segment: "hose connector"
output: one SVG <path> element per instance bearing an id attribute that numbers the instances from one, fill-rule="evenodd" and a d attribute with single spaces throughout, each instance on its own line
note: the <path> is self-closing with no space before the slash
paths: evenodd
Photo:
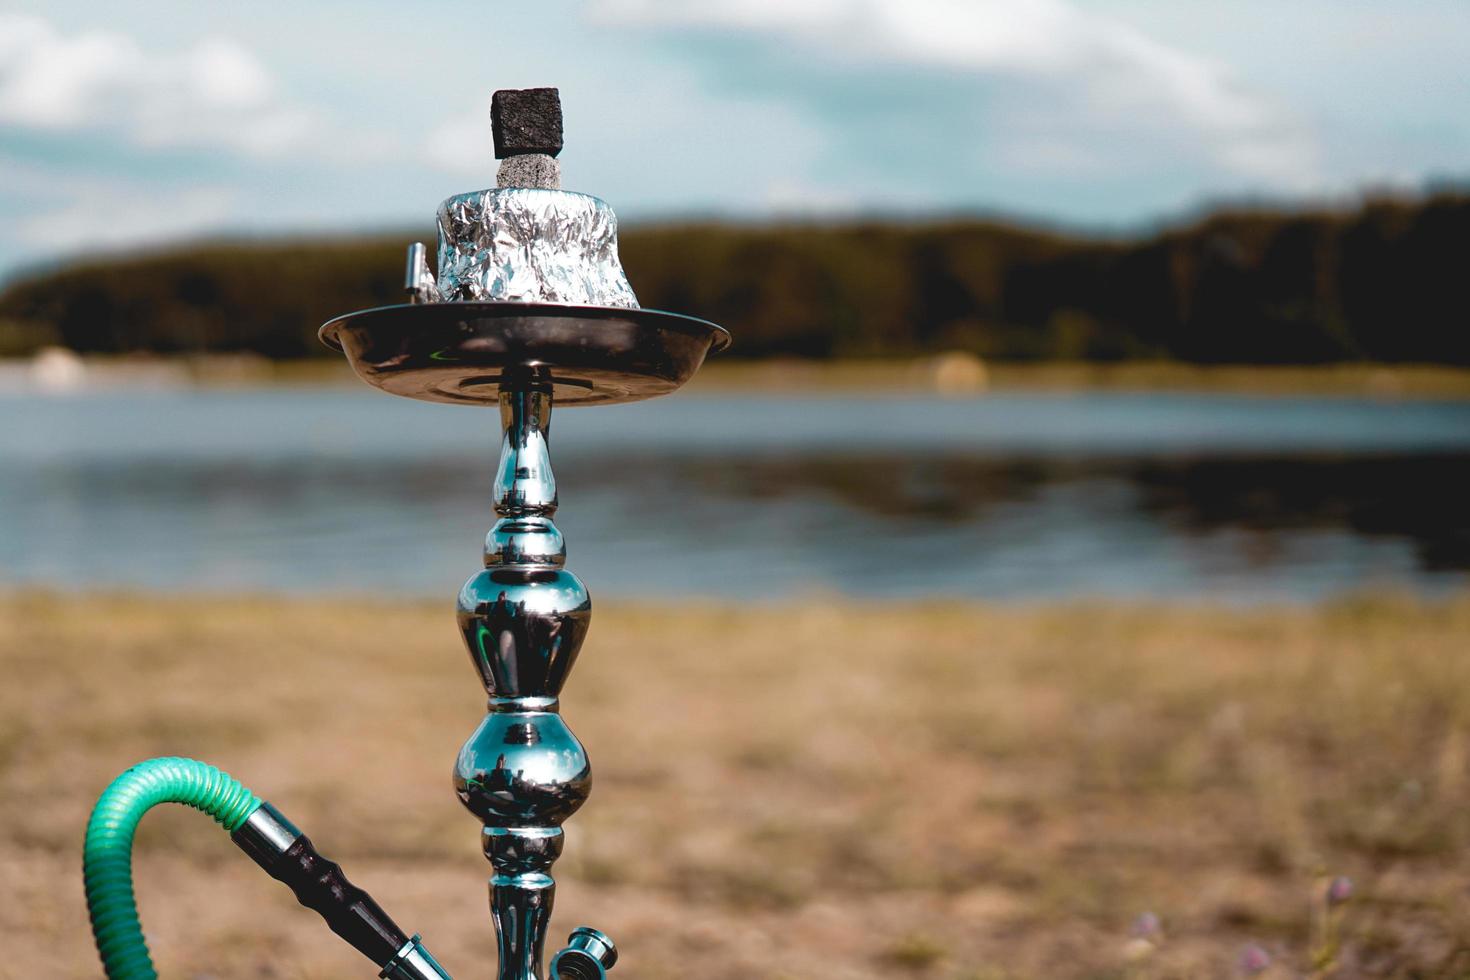
<path id="1" fill-rule="evenodd" d="M 618 953 L 613 941 L 599 930 L 583 926 L 573 931 L 568 940 L 568 945 L 555 954 L 551 963 L 551 980 L 604 980 L 606 973 L 617 963 Z"/>
<path id="2" fill-rule="evenodd" d="M 337 864 L 322 856 L 291 821 L 228 774 L 195 760 L 168 756 L 139 763 L 115 779 L 100 797 L 90 817 L 84 844 L 84 873 L 88 907 L 98 951 L 108 980 L 158 980 L 139 922 L 132 878 L 132 847 L 137 825 L 147 811 L 162 802 L 183 803 L 205 812 L 231 833 L 232 840 L 270 875 L 290 887 L 301 904 L 319 913 L 334 932 L 378 965 L 385 980 L 451 980 L 415 935 L 410 939 L 366 892 L 349 882 Z"/>
<path id="3" fill-rule="evenodd" d="M 384 980 L 451 980 L 450 976 L 437 962 L 422 944 L 420 937 L 416 934 L 405 944 L 392 961 L 385 965 L 379 976 Z"/>
<path id="4" fill-rule="evenodd" d="M 432 957 L 416 934 L 410 939 L 366 892 L 349 881 L 338 864 L 318 853 L 310 840 L 269 802 L 263 802 L 231 836 L 233 841 L 266 872 L 289 887 L 300 904 L 317 912 L 335 933 L 382 968 L 380 976 L 392 980 L 449 980 L 448 975 Z"/>

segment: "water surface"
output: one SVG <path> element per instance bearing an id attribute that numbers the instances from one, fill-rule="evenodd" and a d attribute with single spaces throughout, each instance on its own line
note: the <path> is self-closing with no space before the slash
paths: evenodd
<path id="1" fill-rule="evenodd" d="M 1094 392 L 1082 394 L 1003 394 L 961 401 L 922 397 L 720 397 L 683 394 L 638 405 L 558 411 L 553 424 L 554 454 L 572 566 L 599 595 L 770 598 L 837 593 L 866 598 L 948 596 L 1020 600 L 1086 595 L 1294 602 L 1379 585 L 1435 593 L 1470 582 L 1470 402 Z M 0 582 L 299 592 L 366 590 L 447 598 L 477 565 L 479 543 L 491 520 L 489 492 L 498 435 L 494 412 L 412 402 L 364 389 L 113 390 L 75 398 L 0 395 Z"/>

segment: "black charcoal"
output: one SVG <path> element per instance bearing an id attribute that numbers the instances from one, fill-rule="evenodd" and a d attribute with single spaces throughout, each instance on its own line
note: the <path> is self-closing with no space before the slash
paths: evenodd
<path id="1" fill-rule="evenodd" d="M 493 93 L 491 110 L 495 155 L 499 159 L 525 154 L 543 154 L 555 158 L 563 147 L 563 120 L 558 88 L 534 88 L 521 90 L 501 90 Z"/>

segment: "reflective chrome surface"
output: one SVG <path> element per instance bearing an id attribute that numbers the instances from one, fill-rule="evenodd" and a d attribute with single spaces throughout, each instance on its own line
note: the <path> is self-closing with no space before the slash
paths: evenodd
<path id="1" fill-rule="evenodd" d="M 437 302 L 441 299 L 435 279 L 427 264 L 426 249 L 422 243 L 416 242 L 410 245 L 407 251 L 404 288 L 411 303 Z"/>
<path id="2" fill-rule="evenodd" d="M 445 301 L 513 301 L 637 308 L 637 300 L 620 263 L 617 245 L 617 220 L 611 208 L 595 196 L 539 187 L 501 187 L 456 195 L 444 201 L 438 209 L 438 291 Z"/>
<path id="3" fill-rule="evenodd" d="M 523 710 L 512 704 L 498 704 L 460 749 L 455 770 L 455 788 L 463 804 L 485 824 L 503 828 L 532 828 L 559 825 L 585 802 L 591 787 L 591 767 L 584 750 L 557 712 L 558 705 L 552 701 L 550 710 Z"/>
<path id="4" fill-rule="evenodd" d="M 496 522 L 485 537 L 484 568 L 465 583 L 458 597 L 458 627 L 488 697 L 488 714 L 458 752 L 453 779 L 461 803 L 484 824 L 481 846 L 492 867 L 490 902 L 498 937 L 499 980 L 542 980 L 546 932 L 556 891 L 551 869 L 563 848 L 562 823 L 586 801 L 592 775 L 586 752 L 559 715 L 559 697 L 590 624 L 591 600 L 583 583 L 565 568 L 565 542 L 552 520 L 559 503 L 549 457 L 551 405 L 607 404 L 640 400 L 672 392 L 687 382 L 710 352 L 730 345 L 727 331 L 697 318 L 639 308 L 618 257 L 616 216 L 595 197 L 558 190 L 561 109 L 554 89 L 497 92 L 493 111 L 497 157 L 505 157 L 498 188 L 453 196 L 440 205 L 437 279 L 419 242 L 408 249 L 404 283 L 409 302 L 340 316 L 320 327 L 321 341 L 343 352 L 361 379 L 388 392 L 423 400 L 500 406 L 503 436 L 495 487 Z M 575 931 L 553 965 L 554 975 L 571 980 L 602 978 L 618 956 L 609 938 L 585 926 Z M 390 980 L 444 980 L 445 975 L 414 937 L 383 971 Z"/>
<path id="5" fill-rule="evenodd" d="M 552 519 L 557 507 L 557 492 L 548 454 L 552 393 L 542 388 L 507 390 L 499 394 L 504 433 L 496 483 L 496 523 L 487 536 L 484 570 L 467 580 L 457 601 L 459 628 L 487 691 L 493 698 L 557 697 L 573 664 L 590 622 L 591 600 L 579 578 L 564 568 L 565 547 Z M 522 385 L 545 385 L 527 378 Z"/>
<path id="6" fill-rule="evenodd" d="M 415 934 L 400 951 L 395 959 L 386 965 L 379 975 L 382 980 L 453 980 L 450 976 L 437 962 L 423 945 L 419 936 Z"/>
<path id="7" fill-rule="evenodd" d="M 263 802 L 231 836 L 233 841 L 259 864 L 265 866 L 286 852 L 301 835 L 301 831 L 269 802 Z"/>
<path id="8" fill-rule="evenodd" d="M 540 980 L 555 884 L 549 870 L 563 848 L 561 824 L 584 803 L 591 789 L 591 770 L 585 751 L 558 713 L 558 696 L 576 659 L 590 621 L 591 599 L 579 579 L 564 568 L 565 545 L 552 520 L 559 501 L 548 454 L 553 383 L 544 371 L 509 377 L 498 394 L 504 431 L 495 487 L 496 523 L 487 536 L 483 570 L 470 578 L 459 594 L 458 619 L 461 634 L 489 698 L 489 713 L 460 750 L 453 777 L 460 800 L 484 825 L 482 847 L 494 870 L 489 891 L 499 941 L 499 980 Z"/>
<path id="9" fill-rule="evenodd" d="M 589 927 L 579 927 L 569 936 L 568 945 L 558 952 L 551 962 L 551 980 L 602 980 L 617 962 L 618 952 L 611 939 L 600 931 Z"/>
<path id="10" fill-rule="evenodd" d="M 729 345 L 728 333 L 707 321 L 654 311 L 521 303 L 423 302 L 439 294 L 419 249 L 412 249 L 405 282 L 414 303 L 354 313 L 331 321 L 320 330 L 323 341 L 344 351 L 360 377 L 389 392 L 428 400 L 499 405 L 504 436 L 495 483 L 496 522 L 485 537 L 484 568 L 465 583 L 458 597 L 458 627 L 488 696 L 488 714 L 458 753 L 453 780 L 460 800 L 484 825 L 481 845 L 492 866 L 490 902 L 497 933 L 500 980 L 542 980 L 547 931 L 556 889 L 551 870 L 564 845 L 561 824 L 587 800 L 592 771 L 585 751 L 559 714 L 559 697 L 590 625 L 591 598 L 579 578 L 565 568 L 565 543 L 553 520 L 559 501 L 548 454 L 552 403 L 593 404 L 638 400 L 673 391 L 687 381 L 709 352 Z M 616 960 L 616 949 L 604 935 L 584 927 L 558 955 L 554 975 L 573 980 L 601 979 Z M 438 966 L 418 947 L 394 963 L 389 977 L 433 977 Z"/>
<path id="11" fill-rule="evenodd" d="M 357 374 L 366 382 L 394 394 L 424 400 L 457 403 L 498 403 L 501 386 L 530 371 L 548 378 L 559 405 L 631 402 L 673 392 L 690 379 L 709 352 L 723 350 L 730 342 L 729 334 L 720 326 L 697 318 L 658 311 L 529 303 L 440 302 L 403 304 L 360 311 L 330 320 L 318 332 L 324 343 L 345 353 Z"/>

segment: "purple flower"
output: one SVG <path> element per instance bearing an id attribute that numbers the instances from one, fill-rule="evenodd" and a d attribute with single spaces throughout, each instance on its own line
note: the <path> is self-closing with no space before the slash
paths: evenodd
<path id="1" fill-rule="evenodd" d="M 1156 914 L 1147 911 L 1138 915 L 1133 921 L 1130 927 L 1129 932 L 1132 937 L 1142 939 L 1155 939 L 1161 932 L 1161 921 Z"/>
<path id="2" fill-rule="evenodd" d="M 1329 905 L 1340 905 L 1352 899 L 1354 886 L 1351 878 L 1344 876 L 1337 876 L 1331 880 L 1326 891 L 1326 899 Z"/>
<path id="3" fill-rule="evenodd" d="M 1238 964 L 1241 972 L 1247 975 L 1254 975 L 1262 973 L 1271 965 L 1272 959 L 1270 955 L 1264 948 L 1252 942 L 1242 949 L 1238 959 Z"/>

